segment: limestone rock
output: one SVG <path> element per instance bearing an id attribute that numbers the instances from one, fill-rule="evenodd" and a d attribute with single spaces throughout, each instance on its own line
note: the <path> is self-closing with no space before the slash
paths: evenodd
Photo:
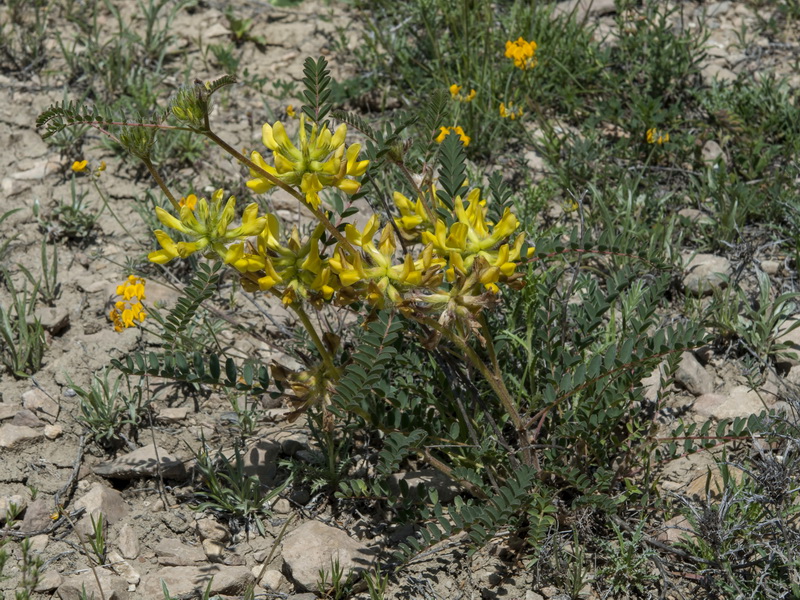
<path id="1" fill-rule="evenodd" d="M 25 515 L 20 526 L 20 531 L 27 532 L 39 531 L 46 528 L 52 523 L 51 516 L 53 512 L 53 507 L 52 500 L 47 500 L 43 498 L 38 498 L 29 504 L 25 512 Z"/>
<path id="2" fill-rule="evenodd" d="M 69 576 L 57 589 L 58 597 L 62 600 L 79 600 L 83 597 L 92 598 L 101 598 L 101 591 L 98 587 L 94 574 L 90 569 L 80 574 Z M 96 568 L 102 588 L 102 595 L 108 600 L 128 600 L 130 596 L 128 589 L 128 585 L 123 578 L 118 576 L 105 568 Z M 85 589 L 86 595 L 82 596 L 83 589 Z"/>
<path id="3" fill-rule="evenodd" d="M 60 408 L 58 404 L 44 392 L 38 388 L 34 388 L 22 394 L 23 407 L 37 415 L 38 417 L 51 423 L 55 421 L 58 416 Z"/>
<path id="4" fill-rule="evenodd" d="M 394 493 L 400 493 L 400 481 L 404 481 L 408 486 L 410 490 L 415 491 L 419 496 L 423 498 L 427 496 L 427 489 L 433 487 L 438 491 L 440 502 L 445 503 L 451 502 L 459 492 L 460 488 L 448 477 L 436 469 L 428 469 L 419 471 L 412 471 L 394 474 L 388 481 L 388 484 Z"/>
<path id="5" fill-rule="evenodd" d="M 281 592 L 287 590 L 289 585 L 286 579 L 280 571 L 273 569 L 267 569 L 257 583 L 269 591 L 276 592 Z M 255 577 L 258 577 L 263 566 L 254 566 L 251 571 Z"/>
<path id="6" fill-rule="evenodd" d="M 167 586 L 172 596 L 178 596 L 187 595 L 193 592 L 202 594 L 212 576 L 211 594 L 241 594 L 255 579 L 250 570 L 242 566 L 205 565 L 190 567 L 164 567 L 157 571 L 149 573 L 144 576 L 138 592 L 141 598 L 163 598 L 162 580 Z"/>
<path id="7" fill-rule="evenodd" d="M 169 423 L 176 423 L 184 420 L 187 418 L 189 411 L 188 407 L 175 407 L 173 408 L 163 408 L 158 411 L 157 419 L 162 422 Z"/>
<path id="8" fill-rule="evenodd" d="M 21 406 L 16 404 L 8 403 L 0 403 L 0 421 L 1 421 L 13 418 L 17 413 L 20 410 Z"/>
<path id="9" fill-rule="evenodd" d="M 13 504 L 16 508 L 16 512 L 17 516 L 22 515 L 27 507 L 27 503 L 25 499 L 22 495 L 17 494 L 13 495 L 0 497 L 0 523 L 4 523 L 6 521 L 9 510 Z"/>
<path id="10" fill-rule="evenodd" d="M 297 528 L 288 536 L 283 545 L 283 556 L 287 574 L 300 589 L 308 591 L 316 590 L 320 569 L 330 572 L 332 563 L 337 560 L 344 573 L 366 570 L 372 563 L 375 553 L 356 540 L 352 539 L 343 531 L 316 521 L 309 521 Z"/>
<path id="11" fill-rule="evenodd" d="M 131 586 L 136 586 L 140 581 L 141 577 L 139 573 L 124 559 L 120 553 L 112 550 L 107 554 L 107 562 L 112 565 L 112 569 L 120 576 Z"/>
<path id="12" fill-rule="evenodd" d="M 758 414 L 765 410 L 765 406 L 758 394 L 746 386 L 736 386 L 726 396 L 710 393 L 698 397 L 693 406 L 693 412 L 702 417 L 720 419 L 741 417 L 747 418 L 754 414 Z"/>
<path id="13" fill-rule="evenodd" d="M 94 473 L 104 477 L 115 479 L 131 479 L 143 477 L 156 477 L 159 473 L 159 464 L 161 475 L 166 479 L 179 479 L 185 476 L 185 469 L 183 463 L 163 449 L 152 445 L 148 445 L 116 458 L 116 459 L 99 464 L 93 469 Z"/>
<path id="14" fill-rule="evenodd" d="M 718 159 L 725 163 L 725 158 L 724 153 L 720 145 L 716 141 L 710 140 L 703 145 L 702 152 L 701 150 L 703 162 L 709 165 L 713 165 Z M 715 74 L 717 77 L 723 69 L 721 67 Z"/>
<path id="15" fill-rule="evenodd" d="M 91 521 L 93 517 L 96 522 L 99 514 L 103 514 L 103 519 L 108 525 L 112 525 L 122 519 L 128 514 L 129 510 L 127 505 L 122 497 L 121 493 L 100 483 L 96 483 L 88 492 L 75 502 L 75 508 L 85 508 L 85 514 L 77 524 L 83 533 L 91 533 L 92 529 Z"/>
<path id="16" fill-rule="evenodd" d="M 688 292 L 699 296 L 709 294 L 715 289 L 726 286 L 725 278 L 731 274 L 731 265 L 729 260 L 723 257 L 707 254 L 697 254 L 692 256 L 685 256 L 684 261 L 686 274 L 683 279 L 684 286 Z"/>
<path id="17" fill-rule="evenodd" d="M 174 538 L 167 538 L 160 541 L 154 549 L 159 564 L 170 567 L 176 567 L 193 565 L 196 563 L 204 562 L 206 558 L 205 554 L 200 547 L 187 545 Z"/>
<path id="18" fill-rule="evenodd" d="M 0 427 L 0 448 L 11 448 L 16 446 L 23 442 L 31 440 L 36 440 L 43 437 L 43 433 L 41 429 L 36 429 L 29 427 L 10 424 L 5 424 Z"/>
<path id="19" fill-rule="evenodd" d="M 50 570 L 46 570 L 40 577 L 34 590 L 37 593 L 43 594 L 52 592 L 62 585 L 64 580 L 61 574 L 55 571 Z"/>
<path id="20" fill-rule="evenodd" d="M 22 409 L 16 413 L 10 422 L 13 425 L 34 428 L 44 427 L 45 423 L 38 418 L 34 413 L 26 409 Z"/>
<path id="21" fill-rule="evenodd" d="M 243 456 L 243 472 L 247 477 L 256 476 L 263 486 L 272 487 L 277 473 L 277 459 L 281 449 L 281 445 L 266 440 L 262 440 L 247 448 Z"/>
<path id="22" fill-rule="evenodd" d="M 210 540 L 210 541 L 222 544 L 227 543 L 231 538 L 230 532 L 214 518 L 206 517 L 198 520 L 196 524 L 197 532 L 201 540 Z"/>
<path id="23" fill-rule="evenodd" d="M 116 545 L 121 555 L 127 559 L 136 559 L 140 553 L 140 546 L 138 537 L 129 523 L 124 523 L 120 529 L 116 539 Z"/>
<path id="24" fill-rule="evenodd" d="M 63 432 L 63 428 L 59 425 L 45 425 L 43 431 L 46 438 L 50 440 L 54 440 L 61 436 Z"/>
<path id="25" fill-rule="evenodd" d="M 576 19 L 579 21 L 589 16 L 602 16 L 616 12 L 616 6 L 614 0 L 569 0 L 558 3 L 553 11 L 555 16 L 562 15 L 569 15 L 574 13 Z"/>
<path id="26" fill-rule="evenodd" d="M 688 352 L 684 352 L 681 357 L 681 361 L 676 372 L 675 376 L 677 383 L 694 395 L 699 396 L 713 392 L 714 388 L 714 377 L 706 371 L 692 353 Z"/>

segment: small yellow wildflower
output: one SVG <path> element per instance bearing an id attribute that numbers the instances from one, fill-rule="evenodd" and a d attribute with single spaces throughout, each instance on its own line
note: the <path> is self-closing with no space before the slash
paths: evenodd
<path id="1" fill-rule="evenodd" d="M 191 194 L 186 197 L 182 197 L 179 201 L 179 206 L 181 207 L 188 206 L 190 210 L 194 211 L 198 200 L 196 194 Z"/>
<path id="2" fill-rule="evenodd" d="M 141 303 L 145 296 L 145 280 L 130 274 L 125 283 L 117 287 L 116 294 L 121 297 L 121 300 L 116 301 L 114 307 L 109 314 L 109 318 L 114 325 L 115 331 L 120 332 L 124 329 L 135 326 L 137 321 L 141 323 L 147 316 Z"/>
<path id="3" fill-rule="evenodd" d="M 286 108 L 286 113 L 288 117 L 293 119 L 296 118 L 296 112 L 294 107 L 292 104 L 288 104 Z"/>
<path id="4" fill-rule="evenodd" d="M 510 41 L 506 41 L 505 57 L 512 59 L 516 68 L 523 70 L 528 70 L 533 68 L 537 65 L 537 60 L 535 54 L 538 46 L 535 41 L 526 41 L 521 37 L 514 42 Z"/>
<path id="5" fill-rule="evenodd" d="M 647 144 L 653 144 L 662 145 L 670 141 L 669 133 L 663 133 L 659 131 L 655 128 L 651 128 L 647 130 L 646 134 Z"/>
<path id="6" fill-rule="evenodd" d="M 461 126 L 449 127 L 441 126 L 439 135 L 438 135 L 435 140 L 438 143 L 442 143 L 447 136 L 451 133 L 456 133 L 459 137 L 465 147 L 468 146 L 471 141 L 471 137 L 467 136 Z"/>
<path id="7" fill-rule="evenodd" d="M 97 167 L 96 171 L 98 172 L 102 172 L 106 170 L 107 166 L 105 161 L 101 161 L 100 165 Z"/>
<path id="8" fill-rule="evenodd" d="M 462 86 L 456 84 L 452 84 L 449 88 L 450 93 L 452 98 L 460 102 L 469 103 L 475 98 L 476 94 L 476 90 L 472 88 L 468 94 L 464 95 L 460 93 Z"/>
<path id="9" fill-rule="evenodd" d="M 522 116 L 523 112 L 522 108 L 514 109 L 513 106 L 513 102 L 509 102 L 508 106 L 505 105 L 505 103 L 501 102 L 499 108 L 499 113 L 502 118 L 508 118 L 514 120 Z"/>
<path id="10" fill-rule="evenodd" d="M 84 160 L 80 161 L 74 161 L 71 167 L 72 171 L 77 173 L 85 171 L 88 165 L 88 160 Z"/>

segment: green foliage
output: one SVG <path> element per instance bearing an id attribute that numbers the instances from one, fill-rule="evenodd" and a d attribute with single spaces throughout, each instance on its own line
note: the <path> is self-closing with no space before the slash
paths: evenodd
<path id="1" fill-rule="evenodd" d="M 218 452 L 213 459 L 204 444 L 203 449 L 195 455 L 198 473 L 202 481 L 202 489 L 194 493 L 200 501 L 194 508 L 199 511 L 207 510 L 226 517 L 236 519 L 249 528 L 253 523 L 261 535 L 266 535 L 262 518 L 268 511 L 270 502 L 283 490 L 287 482 L 271 490 L 265 490 L 256 475 L 246 473 L 243 456 L 238 446 L 234 448 L 233 457 Z"/>
<path id="2" fill-rule="evenodd" d="M 94 373 L 89 388 L 83 388 L 76 385 L 68 378 L 70 386 L 77 394 L 80 406 L 79 420 L 88 430 L 93 439 L 104 448 L 115 449 L 123 447 L 127 438 L 123 433 L 124 428 L 128 428 L 128 434 L 135 440 L 148 407 L 141 385 L 132 385 L 128 376 L 121 374 L 112 379 L 110 375 L 110 369 L 104 369 L 100 375 Z M 122 386 L 124 380 L 125 390 Z"/>
<path id="3" fill-rule="evenodd" d="M 52 258 L 49 258 L 47 252 L 47 238 L 43 238 L 41 244 L 41 252 L 40 252 L 42 276 L 38 280 L 24 265 L 17 265 L 28 280 L 39 293 L 43 301 L 50 306 L 55 306 L 55 302 L 61 294 L 61 285 L 58 281 L 58 252 L 57 245 L 53 244 L 53 253 Z"/>
<path id="4" fill-rule="evenodd" d="M 76 177 L 72 176 L 70 183 L 70 202 L 62 201 L 48 214 L 43 214 L 39 205 L 38 200 L 34 202 L 33 211 L 34 216 L 38 221 L 40 230 L 45 233 L 45 240 L 56 242 L 63 239 L 73 243 L 84 244 L 88 243 L 94 234 L 96 223 L 101 213 L 90 210 L 87 201 L 88 191 L 78 191 Z"/>
<path id="5" fill-rule="evenodd" d="M 322 127 L 326 118 L 332 109 L 332 105 L 329 103 L 331 78 L 327 60 L 321 55 L 317 61 L 309 57 L 304 61 L 303 96 L 305 101 L 300 110 L 312 121 Z"/>
<path id="6" fill-rule="evenodd" d="M 11 306 L 0 305 L 0 338 L 4 342 L 0 352 L 0 361 L 16 378 L 25 378 L 30 376 L 41 368 L 46 347 L 44 331 L 39 318 L 35 316 L 34 311 L 38 291 L 35 286 L 33 292 L 29 293 L 26 286 L 21 292 L 16 289 L 7 272 L 4 271 L 4 279 L 11 297 Z"/>
<path id="7" fill-rule="evenodd" d="M 163 321 L 162 346 L 167 353 L 173 352 L 178 348 L 182 347 L 185 342 L 184 337 L 185 333 L 203 302 L 211 298 L 216 291 L 219 283 L 221 265 L 217 263 L 208 264 L 198 263 L 195 276 L 185 288 L 184 293 L 178 300 L 175 306 Z"/>

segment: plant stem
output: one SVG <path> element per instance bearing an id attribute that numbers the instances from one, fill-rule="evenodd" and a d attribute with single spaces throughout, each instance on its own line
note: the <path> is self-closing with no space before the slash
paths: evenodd
<path id="1" fill-rule="evenodd" d="M 305 208 L 313 214 L 317 221 L 323 224 L 328 232 L 353 256 L 357 253 L 355 249 L 341 232 L 330 221 L 323 212 L 307 203 L 303 195 L 284 182 L 260 167 L 244 155 L 238 151 L 213 132 L 209 130 L 199 132 L 210 139 L 237 160 L 269 181 L 276 186 L 287 192 L 300 202 Z"/>
<path id="2" fill-rule="evenodd" d="M 176 212 L 180 212 L 180 207 L 174 196 L 168 188 L 154 167 L 151 160 L 148 157 L 147 159 L 143 159 L 143 161 L 148 170 L 151 175 L 168 199 Z"/>
<path id="3" fill-rule="evenodd" d="M 338 379 L 338 370 L 333 362 L 333 358 L 317 333 L 310 319 L 300 303 L 292 303 L 288 306 L 297 314 L 315 346 L 320 354 L 329 375 L 335 379 Z"/>
<path id="4" fill-rule="evenodd" d="M 502 376 L 498 373 L 494 373 L 470 346 L 454 332 L 443 326 L 435 320 L 425 316 L 419 321 L 432 328 L 453 343 L 463 352 L 465 357 L 483 376 L 495 392 L 511 420 L 517 432 L 522 446 L 523 460 L 527 465 L 534 465 L 535 462 L 529 446 L 525 426 L 510 393 L 505 385 Z"/>

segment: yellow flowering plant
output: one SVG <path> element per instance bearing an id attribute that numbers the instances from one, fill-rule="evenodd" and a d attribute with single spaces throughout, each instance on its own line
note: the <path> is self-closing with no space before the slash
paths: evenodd
<path id="1" fill-rule="evenodd" d="M 516 217 L 507 206 L 492 219 L 486 197 L 466 180 L 464 148 L 472 141 L 460 126 L 446 127 L 432 120 L 427 131 L 442 164 L 438 182 L 431 174 L 414 177 L 404 159 L 405 147 L 396 135 L 371 141 L 383 144 L 383 150 L 373 148 L 370 158 L 362 158 L 361 143 L 348 141 L 348 122 L 357 126 L 370 138 L 370 131 L 360 120 L 337 114 L 342 122 L 334 128 L 327 117 L 332 108 L 322 100 L 301 106 L 296 136 L 291 136 L 282 122 L 264 123 L 260 134 L 269 154 L 239 152 L 213 131 L 208 115 L 212 94 L 228 81 L 197 84 L 176 94 L 170 112 L 180 125 L 159 124 L 151 130 L 184 129 L 207 137 L 249 170 L 246 187 L 257 197 L 278 187 L 291 196 L 312 218 L 313 229 L 304 236 L 298 226 L 283 227 L 277 214 L 263 212 L 257 201 L 248 203 L 237 218 L 237 199 L 218 188 L 209 199 L 191 194 L 178 198 L 159 174 L 146 152 L 153 139 L 129 133 L 120 136 L 143 161 L 173 208 L 154 209 L 162 228 L 153 231 L 158 247 L 147 255 L 149 261 L 161 266 L 196 254 L 233 270 L 249 293 L 273 295 L 294 312 L 318 353 L 320 362 L 294 374 L 280 368 L 281 380 L 293 391 L 298 410 L 317 404 L 325 412 L 344 370 L 335 336 L 309 317 L 308 308 L 349 307 L 368 316 L 378 310 L 397 311 L 427 330 L 428 343 L 435 344 L 444 340 L 458 348 L 494 389 L 521 436 L 523 423 L 493 357 L 488 365 L 471 346 L 473 338 L 485 345 L 491 357 L 495 355 L 482 311 L 497 304 L 505 290 L 516 290 L 523 284 L 519 266 L 532 251 Z M 341 193 L 347 198 L 364 195 L 362 178 L 377 156 L 386 156 L 406 180 L 414 201 L 398 191 L 393 194 L 394 206 L 384 214 L 374 212 L 359 224 L 352 210 L 341 210 Z M 133 277 L 117 291 L 121 297 L 109 315 L 118 331 L 145 319 L 143 280 Z M 327 99 L 327 62 L 306 60 L 306 99 Z"/>

